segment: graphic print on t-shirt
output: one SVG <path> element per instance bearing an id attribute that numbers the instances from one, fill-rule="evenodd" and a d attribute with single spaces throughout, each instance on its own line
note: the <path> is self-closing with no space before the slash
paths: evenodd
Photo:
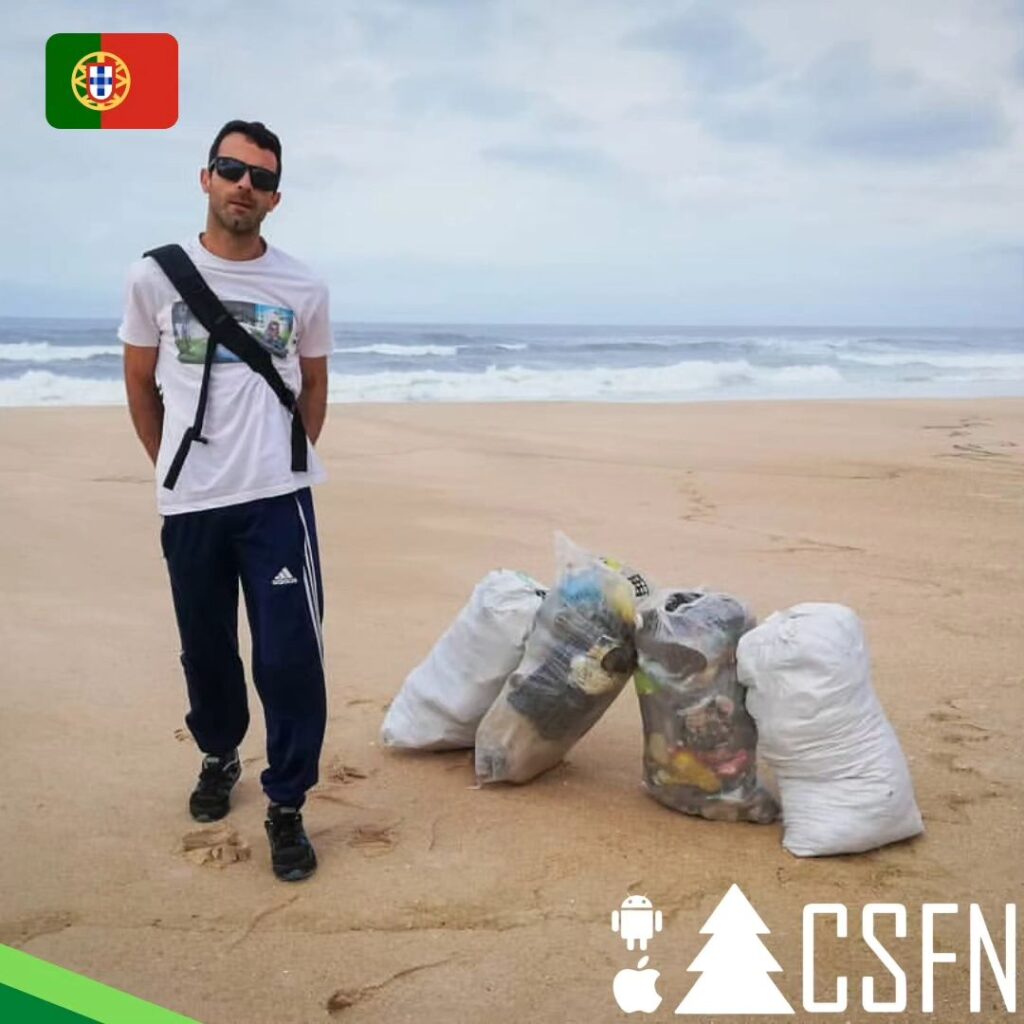
<path id="1" fill-rule="evenodd" d="M 223 303 L 227 310 L 249 334 L 275 357 L 282 358 L 296 349 L 293 339 L 294 313 L 290 308 L 230 300 Z M 175 301 L 171 311 L 172 326 L 179 362 L 202 364 L 205 360 L 208 334 L 183 301 Z M 238 357 L 222 345 L 218 345 L 214 355 L 214 362 L 239 362 Z"/>

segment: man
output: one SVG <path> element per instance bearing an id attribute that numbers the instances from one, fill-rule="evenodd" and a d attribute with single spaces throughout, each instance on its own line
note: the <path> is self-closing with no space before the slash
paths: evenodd
<path id="1" fill-rule="evenodd" d="M 316 868 L 316 856 L 303 827 L 301 811 L 307 790 L 316 783 L 326 717 L 321 627 L 323 594 L 310 486 L 326 478 L 312 445 L 318 438 L 325 418 L 328 380 L 327 357 L 332 348 L 326 287 L 303 265 L 262 239 L 260 225 L 280 201 L 281 149 L 279 138 L 260 122 L 230 121 L 217 133 L 199 180 L 208 201 L 205 231 L 182 246 L 215 295 L 250 338 L 297 399 L 300 425 L 264 376 L 224 344 L 215 343 L 207 367 L 207 333 L 155 258 L 142 258 L 129 271 L 123 322 L 120 327 L 129 410 L 138 437 L 156 468 L 162 546 L 169 573 L 190 707 L 186 722 L 204 758 L 189 804 L 192 817 L 205 823 L 221 819 L 229 812 L 230 792 L 242 772 L 237 749 L 250 722 L 237 633 L 238 589 L 241 581 L 253 642 L 251 669 L 266 721 L 268 766 L 260 778 L 269 802 L 266 825 L 275 875 L 288 882 L 308 877 Z M 269 319 L 277 325 L 270 345 L 256 325 Z"/>

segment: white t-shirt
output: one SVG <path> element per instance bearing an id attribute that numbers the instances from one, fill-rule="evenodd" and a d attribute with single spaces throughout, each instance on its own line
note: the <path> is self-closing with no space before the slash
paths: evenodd
<path id="1" fill-rule="evenodd" d="M 289 493 L 324 480 L 326 475 L 312 445 L 308 445 L 308 472 L 300 473 L 291 470 L 291 417 L 265 380 L 220 344 L 215 351 L 202 433 L 209 443 L 193 443 L 172 491 L 162 485 L 186 429 L 194 422 L 203 371 L 207 334 L 153 258 L 142 258 L 131 266 L 127 280 L 124 316 L 117 335 L 124 344 L 159 348 L 156 370 L 164 401 L 163 432 L 156 469 L 158 510 L 168 515 L 224 506 Z M 279 374 L 297 395 L 302 384 L 299 357 L 329 356 L 332 348 L 326 285 L 301 263 L 270 245 L 259 258 L 243 261 L 227 260 L 209 253 L 196 238 L 182 244 L 204 278 L 239 323 L 273 355 Z"/>

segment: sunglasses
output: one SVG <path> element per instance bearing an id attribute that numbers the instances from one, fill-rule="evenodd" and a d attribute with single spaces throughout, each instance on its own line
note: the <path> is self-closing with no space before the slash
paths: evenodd
<path id="1" fill-rule="evenodd" d="M 279 182 L 279 174 L 275 172 L 262 167 L 249 164 L 231 157 L 217 156 L 210 162 L 208 170 L 213 171 L 228 181 L 239 182 L 248 170 L 252 188 L 262 191 L 276 192 Z"/>

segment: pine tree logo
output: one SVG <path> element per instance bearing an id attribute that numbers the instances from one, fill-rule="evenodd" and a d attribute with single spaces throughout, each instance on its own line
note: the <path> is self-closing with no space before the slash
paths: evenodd
<path id="1" fill-rule="evenodd" d="M 676 1009 L 675 1014 L 700 1015 L 727 1014 L 794 1014 L 793 1009 L 769 975 L 783 970 L 758 936 L 771 933 L 737 884 L 733 884 L 699 931 L 711 937 L 689 967 L 688 972 L 701 972 L 701 975 Z"/>

